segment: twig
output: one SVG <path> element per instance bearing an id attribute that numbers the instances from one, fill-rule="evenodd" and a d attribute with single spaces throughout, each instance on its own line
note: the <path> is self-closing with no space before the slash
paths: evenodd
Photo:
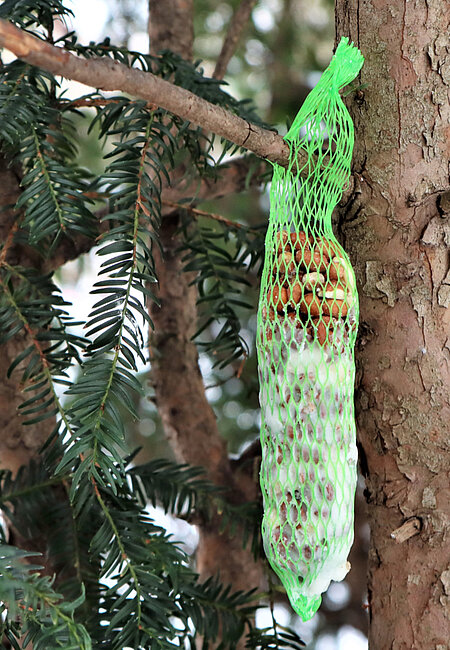
<path id="1" fill-rule="evenodd" d="M 74 100 L 65 100 L 58 103 L 59 107 L 64 108 L 69 107 L 73 107 L 77 108 L 82 107 L 93 107 L 104 106 L 113 103 L 118 103 L 120 100 L 120 98 L 109 98 L 103 97 L 95 98 L 84 97 Z M 150 110 L 154 110 L 158 107 L 152 103 L 148 103 L 148 107 Z"/>
<path id="2" fill-rule="evenodd" d="M 64 100 L 59 102 L 58 105 L 61 108 L 72 107 L 76 108 L 81 107 L 91 107 L 104 106 L 112 103 L 116 103 L 120 100 L 117 98 L 108 98 L 104 97 L 94 98 L 89 98 L 84 97 L 74 100 Z"/>
<path id="3" fill-rule="evenodd" d="M 171 207 L 176 208 L 190 212 L 195 215 L 201 216 L 215 220 L 220 222 L 232 228 L 240 229 L 244 229 L 250 232 L 259 233 L 259 231 L 243 224 L 238 223 L 228 219 L 216 213 L 212 213 L 195 208 L 188 205 L 165 200 L 163 200 L 160 202 L 164 205 Z"/>
<path id="4" fill-rule="evenodd" d="M 188 196 L 194 195 L 194 201 L 208 200 L 239 192 L 244 189 L 245 181 L 248 171 L 249 160 L 245 158 L 238 158 L 216 168 L 219 175 L 214 180 L 207 177 L 191 179 L 186 183 L 182 183 L 174 187 L 165 187 L 162 193 L 162 197 L 167 197 L 168 200 L 162 199 L 164 217 L 173 210 L 170 206 L 186 209 L 186 205 L 176 202 Z M 88 252 L 97 244 L 97 240 L 80 235 L 62 240 L 55 252 L 46 264 L 46 270 L 52 270 L 57 269 L 66 262 Z M 95 212 L 98 222 L 98 233 L 102 234 L 109 229 L 110 223 L 103 218 L 109 214 L 109 207 L 103 207 Z M 107 197 L 106 193 L 85 192 L 86 197 L 100 200 Z M 261 162 L 261 170 L 253 175 L 250 184 L 253 185 L 264 168 L 264 163 Z"/>
<path id="5" fill-rule="evenodd" d="M 11 51 L 19 58 L 54 74 L 78 81 L 92 87 L 104 90 L 118 90 L 146 100 L 192 123 L 218 135 L 254 153 L 260 157 L 287 167 L 289 163 L 290 150 L 288 145 L 280 135 L 253 124 L 199 97 L 193 93 L 158 77 L 149 72 L 144 72 L 105 58 L 97 57 L 83 59 L 72 54 L 60 47 L 55 47 L 35 37 L 4 20 L 0 20 L 0 46 L 5 47 Z M 299 154 L 298 165 L 300 169 L 307 164 L 306 152 Z"/>
<path id="6" fill-rule="evenodd" d="M 14 236 L 18 229 L 18 223 L 16 220 L 12 226 L 9 232 L 6 240 L 0 254 L 0 266 L 3 266 L 6 261 L 7 254 L 13 243 Z"/>
<path id="7" fill-rule="evenodd" d="M 243 358 L 236 373 L 236 378 L 239 379 L 241 377 L 246 361 L 247 363 L 248 355 L 244 349 L 243 351 Z"/>
<path id="8" fill-rule="evenodd" d="M 213 77 L 217 79 L 223 79 L 227 69 L 230 60 L 234 53 L 244 29 L 250 17 L 251 12 L 257 1 L 258 0 L 242 0 L 232 17 L 214 70 Z"/>

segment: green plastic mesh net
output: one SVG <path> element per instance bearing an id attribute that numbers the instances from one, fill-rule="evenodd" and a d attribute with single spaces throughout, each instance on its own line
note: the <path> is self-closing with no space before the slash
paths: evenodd
<path id="1" fill-rule="evenodd" d="M 349 178 L 354 136 L 353 123 L 338 91 L 357 76 L 364 58 L 356 47 L 343 37 L 329 66 L 305 102 L 285 138 L 291 148 L 291 161 L 287 170 L 275 164 L 270 196 L 271 206 L 258 315 L 257 343 L 260 385 L 262 462 L 260 478 L 264 501 L 262 532 L 264 548 L 269 562 L 285 587 L 293 608 L 305 621 L 311 618 L 320 606 L 322 594 L 333 580 L 342 581 L 350 567 L 347 559 L 353 540 L 353 517 L 357 472 L 357 455 L 353 400 L 354 382 L 354 349 L 358 320 L 358 303 L 354 274 L 348 258 L 332 233 L 331 215 Z M 300 150 L 307 151 L 307 163 L 300 169 L 297 163 Z"/>

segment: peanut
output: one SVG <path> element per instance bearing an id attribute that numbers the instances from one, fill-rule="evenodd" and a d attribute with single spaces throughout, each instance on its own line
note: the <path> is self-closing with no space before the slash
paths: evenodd
<path id="1" fill-rule="evenodd" d="M 310 291 L 315 291 L 313 290 L 318 289 L 318 285 L 323 285 L 325 280 L 324 276 L 320 273 L 316 272 L 305 273 L 305 274 L 302 278 L 302 282 L 305 288 Z"/>
<path id="2" fill-rule="evenodd" d="M 304 295 L 302 300 L 300 303 L 300 312 L 314 317 L 323 316 L 329 316 L 338 317 L 347 315 L 348 308 L 347 304 L 342 300 L 318 298 L 314 293 L 309 293 Z"/>
<path id="3" fill-rule="evenodd" d="M 292 299 L 295 304 L 299 303 L 303 292 L 300 284 L 297 283 L 292 286 Z"/>
<path id="4" fill-rule="evenodd" d="M 347 295 L 346 288 L 340 284 L 334 283 L 329 283 L 322 287 L 318 288 L 317 293 L 320 296 L 329 299 L 345 300 Z"/>
<path id="5" fill-rule="evenodd" d="M 290 239 L 293 250 L 295 251 L 306 248 L 310 248 L 310 241 L 307 236 L 305 232 L 302 231 L 297 233 L 290 233 Z"/>
<path id="6" fill-rule="evenodd" d="M 340 249 L 337 243 L 329 239 L 322 237 L 317 240 L 316 246 L 318 250 L 322 252 L 324 256 L 326 256 L 330 259 L 336 257 L 340 257 L 341 254 Z"/>
<path id="7" fill-rule="evenodd" d="M 295 256 L 295 261 L 307 270 L 307 272 L 325 272 L 329 264 L 329 259 L 324 254 L 323 258 L 320 251 L 316 249 L 311 250 L 305 247 L 306 248 L 296 251 Z"/>
<path id="8" fill-rule="evenodd" d="M 268 293 L 267 298 L 268 302 L 274 306 L 277 311 L 283 311 L 284 307 L 288 301 L 288 293 L 285 287 L 280 287 L 279 285 L 275 285 Z"/>
<path id="9" fill-rule="evenodd" d="M 276 244 L 277 254 L 281 254 L 282 253 L 286 250 L 288 250 L 288 245 L 289 235 L 287 231 L 286 230 L 282 230 L 282 231 L 277 232 L 276 239 Z"/>
<path id="10" fill-rule="evenodd" d="M 300 303 L 300 312 L 306 314 L 317 317 L 321 314 L 321 301 L 312 293 L 306 293 Z"/>
<path id="11" fill-rule="evenodd" d="M 285 250 L 282 254 L 279 255 L 277 260 L 279 273 L 282 277 L 287 274 L 289 276 L 294 275 L 296 267 L 293 261 L 293 254 Z"/>
<path id="12" fill-rule="evenodd" d="M 348 311 L 348 307 L 347 303 L 342 300 L 332 299 L 326 299 L 323 303 L 323 314 L 330 315 L 330 314 L 334 317 L 342 317 L 346 316 Z"/>
<path id="13" fill-rule="evenodd" d="M 324 316 L 321 318 L 313 319 L 313 326 L 316 331 L 317 338 L 320 345 L 324 345 L 328 340 L 329 333 L 333 326 L 333 320 L 326 316 Z"/>
<path id="14" fill-rule="evenodd" d="M 329 276 L 330 280 L 342 280 L 345 285 L 347 279 L 346 276 L 346 272 L 345 267 L 342 262 L 341 258 L 337 257 L 334 257 L 331 262 L 329 269 Z"/>

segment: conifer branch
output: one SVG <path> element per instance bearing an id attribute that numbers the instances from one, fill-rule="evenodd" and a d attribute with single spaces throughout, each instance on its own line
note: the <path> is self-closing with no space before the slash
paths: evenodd
<path id="1" fill-rule="evenodd" d="M 242 33 L 250 17 L 252 9 L 256 4 L 257 0 L 242 0 L 232 17 L 214 70 L 213 77 L 217 79 L 223 79 L 227 69 L 229 62 L 235 51 Z"/>
<path id="2" fill-rule="evenodd" d="M 18 223 L 19 222 L 15 221 L 10 229 L 2 249 L 0 253 L 0 267 L 4 265 L 6 261 L 8 253 L 12 246 L 13 245 L 14 237 L 18 229 Z"/>
<path id="3" fill-rule="evenodd" d="M 31 64 L 42 68 L 54 74 L 78 81 L 87 85 L 107 91 L 118 90 L 146 100 L 206 130 L 214 133 L 263 158 L 286 167 L 289 163 L 290 149 L 288 145 L 280 135 L 251 123 L 226 110 L 203 99 L 191 92 L 156 76 L 151 73 L 132 68 L 106 58 L 92 57 L 86 60 L 72 54 L 60 47 L 56 47 L 18 28 L 4 20 L 0 20 L 0 46 L 5 47 L 11 51 L 19 58 Z M 306 154 L 302 153 L 297 164 L 302 168 L 306 163 Z"/>

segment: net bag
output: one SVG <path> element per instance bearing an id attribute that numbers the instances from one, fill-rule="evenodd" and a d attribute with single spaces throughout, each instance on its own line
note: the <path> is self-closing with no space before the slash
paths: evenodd
<path id="1" fill-rule="evenodd" d="M 338 91 L 355 78 L 364 62 L 358 49 L 343 38 L 329 66 L 305 102 L 285 138 L 292 150 L 288 169 L 275 165 L 270 194 L 271 207 L 259 306 L 257 343 L 260 385 L 262 462 L 260 478 L 264 502 L 262 533 L 265 554 L 285 587 L 293 608 L 305 621 L 311 618 L 320 606 L 322 594 L 333 580 L 342 581 L 350 567 L 347 557 L 353 541 L 353 516 L 357 471 L 357 456 L 353 400 L 354 382 L 354 348 L 358 319 L 358 304 L 354 274 L 348 258 L 332 233 L 331 215 L 349 178 L 354 136 L 352 122 Z M 307 151 L 307 163 L 299 167 L 299 153 Z"/>

